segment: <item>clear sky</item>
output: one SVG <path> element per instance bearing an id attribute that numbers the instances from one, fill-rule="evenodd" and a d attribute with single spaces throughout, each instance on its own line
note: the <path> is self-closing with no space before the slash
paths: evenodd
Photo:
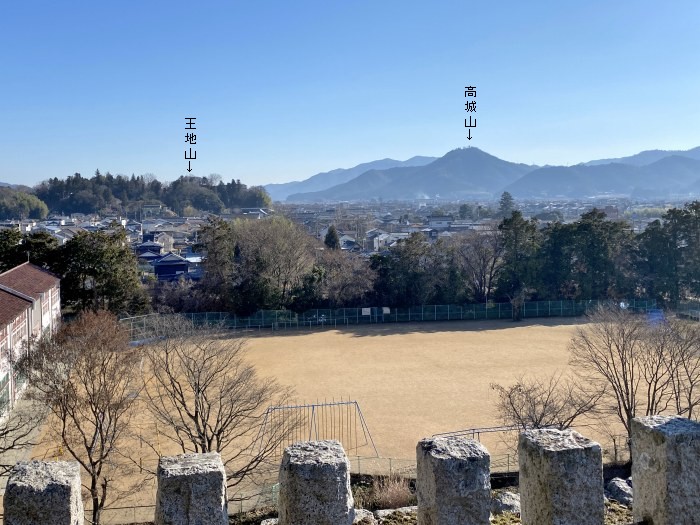
<path id="1" fill-rule="evenodd" d="M 197 117 L 197 161 L 193 161 L 194 175 L 220 174 L 225 182 L 234 177 L 249 185 L 304 179 L 315 173 L 387 157 L 403 160 L 415 155 L 439 156 L 466 143 L 464 86 L 477 86 L 477 124 L 471 144 L 506 160 L 542 164 L 573 164 L 591 159 L 632 154 L 645 149 L 686 149 L 700 145 L 700 2 L 693 0 L 500 1 L 496 2 L 383 0 L 319 1 L 137 1 L 107 2 L 7 0 L 0 19 L 0 100 L 4 106 L 0 140 L 0 181 L 29 184 L 78 172 L 89 177 L 98 169 L 116 174 L 151 173 L 166 181 L 185 173 L 185 117 Z"/>

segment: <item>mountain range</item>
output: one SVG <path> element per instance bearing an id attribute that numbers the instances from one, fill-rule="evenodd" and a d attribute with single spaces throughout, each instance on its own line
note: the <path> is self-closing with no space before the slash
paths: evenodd
<path id="1" fill-rule="evenodd" d="M 321 191 L 336 185 L 342 184 L 366 172 L 373 170 L 383 170 L 398 167 L 409 167 L 422 166 L 432 162 L 437 159 L 433 157 L 415 156 L 403 162 L 388 158 L 361 164 L 349 169 L 337 169 L 327 172 L 320 173 L 302 181 L 295 181 L 287 183 L 265 185 L 265 189 L 273 200 L 278 201 L 287 199 L 289 195 L 301 193 Z"/>
<path id="2" fill-rule="evenodd" d="M 303 181 L 265 186 L 273 199 L 299 203 L 310 202 L 365 201 L 374 199 L 393 200 L 410 200 L 420 198 L 437 198 L 453 200 L 481 199 L 487 200 L 496 198 L 505 190 L 517 198 L 534 199 L 538 198 L 573 199 L 601 196 L 618 196 L 645 199 L 676 197 L 692 197 L 700 194 L 700 147 L 685 151 L 649 150 L 628 157 L 596 160 L 572 166 L 538 166 L 513 163 L 498 158 L 474 147 L 452 150 L 440 158 L 416 157 L 403 162 L 388 159 L 362 164 L 353 168 L 318 174 Z"/>

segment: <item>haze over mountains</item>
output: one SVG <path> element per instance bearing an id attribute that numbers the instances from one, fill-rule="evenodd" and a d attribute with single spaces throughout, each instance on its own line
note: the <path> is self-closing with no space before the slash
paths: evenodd
<path id="1" fill-rule="evenodd" d="M 503 191 L 509 191 L 514 197 L 524 199 L 548 198 L 553 199 L 575 199 L 606 196 L 618 196 L 645 199 L 667 198 L 671 197 L 688 198 L 700 195 L 700 147 L 685 151 L 649 150 L 629 157 L 596 160 L 573 166 L 547 166 L 543 167 L 512 163 L 493 156 L 477 148 L 472 147 L 453 150 L 440 158 L 416 157 L 404 162 L 387 159 L 363 164 L 350 169 L 318 174 L 304 181 L 266 186 L 273 199 L 299 203 L 310 202 L 367 201 L 374 199 L 393 200 L 409 200 L 423 198 L 437 198 L 451 200 L 479 199 L 485 200 L 498 198 Z"/>
<path id="2" fill-rule="evenodd" d="M 589 161 L 585 165 L 596 165 L 612 163 L 629 164 L 639 166 L 647 165 L 667 157 L 675 155 L 700 160 L 700 147 L 685 151 L 677 150 L 647 150 L 631 156 L 618 158 L 604 159 Z"/>
<path id="3" fill-rule="evenodd" d="M 273 200 L 278 201 L 285 200 L 291 194 L 321 191 L 336 185 L 342 184 L 370 170 L 383 170 L 398 167 L 405 167 L 422 166 L 434 161 L 435 157 L 416 156 L 404 161 L 399 161 L 389 158 L 361 164 L 349 169 L 337 169 L 327 172 L 320 173 L 302 181 L 276 184 L 269 184 L 264 187 Z"/>

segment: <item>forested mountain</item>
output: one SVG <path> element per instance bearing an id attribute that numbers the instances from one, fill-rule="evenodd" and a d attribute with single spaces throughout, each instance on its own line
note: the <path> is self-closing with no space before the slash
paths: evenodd
<path id="1" fill-rule="evenodd" d="M 675 155 L 665 157 L 646 166 L 613 163 L 594 165 L 579 165 L 568 167 L 557 166 L 540 168 L 531 172 L 503 189 L 517 198 L 538 198 L 542 197 L 561 198 L 573 198 L 599 196 L 605 194 L 621 195 L 642 198 L 660 198 L 676 195 L 690 194 L 693 190 L 693 186 L 700 178 L 700 160 Z"/>
<path id="2" fill-rule="evenodd" d="M 434 157 L 415 156 L 405 161 L 398 161 L 390 158 L 360 164 L 350 169 L 337 169 L 317 174 L 305 180 L 278 184 L 269 184 L 264 187 L 274 201 L 283 201 L 293 194 L 321 191 L 336 185 L 342 184 L 366 172 L 373 170 L 384 170 L 397 167 L 407 167 L 422 166 L 434 161 Z"/>
<path id="3" fill-rule="evenodd" d="M 439 198 L 451 200 L 492 200 L 505 191 L 520 199 L 541 198 L 577 199 L 608 195 L 645 199 L 668 198 L 694 198 L 700 195 L 700 147 L 685 151 L 650 150 L 629 157 L 593 161 L 575 166 L 533 166 L 505 161 L 474 147 L 452 150 L 440 158 L 414 157 L 406 161 L 386 159 L 319 174 L 303 181 L 267 186 L 276 200 L 286 196 L 288 202 L 322 202 L 386 200 L 410 200 L 424 198 Z M 225 184 L 217 174 L 207 177 L 184 176 L 166 184 L 151 176 L 130 176 L 101 174 L 98 169 L 92 177 L 86 178 L 77 173 L 64 179 L 54 178 L 46 180 L 33 189 L 0 183 L 0 219 L 39 218 L 45 216 L 42 202 L 53 213 L 87 213 L 120 214 L 136 213 L 144 204 L 163 204 L 179 215 L 190 215 L 202 212 L 220 213 L 237 208 L 270 206 L 271 198 L 262 186 L 248 187 L 236 179 Z M 311 189 L 315 191 L 294 192 L 300 189 Z"/>
<path id="4" fill-rule="evenodd" d="M 67 214 L 74 213 L 122 213 L 136 212 L 144 204 L 164 204 L 180 215 L 187 215 L 199 212 L 208 212 L 219 213 L 225 210 L 240 207 L 263 207 L 269 204 L 269 197 L 262 187 L 249 187 L 237 180 L 225 183 L 217 176 L 205 177 L 183 176 L 169 183 L 163 183 L 151 176 L 114 176 L 110 173 L 102 174 L 98 170 L 92 178 L 86 178 L 77 173 L 64 179 L 53 178 L 43 182 L 34 189 L 35 195 L 45 203 L 51 212 Z"/>
<path id="5" fill-rule="evenodd" d="M 647 150 L 631 156 L 616 158 L 594 160 L 584 163 L 587 165 L 596 165 L 614 163 L 641 166 L 648 165 L 670 156 L 679 156 L 693 159 L 700 160 L 700 146 L 692 149 L 684 151 L 678 150 Z"/>
<path id="6" fill-rule="evenodd" d="M 464 148 L 451 151 L 442 157 L 424 166 L 395 168 L 384 170 L 372 170 L 361 175 L 346 183 L 318 192 L 290 195 L 287 201 L 296 202 L 386 199 L 408 199 L 441 197 L 455 199 L 488 198 L 536 167 L 504 161 L 477 148 Z"/>
<path id="7" fill-rule="evenodd" d="M 450 151 L 444 156 L 422 166 L 375 168 L 350 177 L 352 170 L 338 170 L 316 175 L 306 181 L 291 183 L 297 188 L 306 183 L 314 187 L 326 185 L 325 189 L 307 192 L 290 193 L 287 202 L 322 202 L 383 200 L 409 200 L 417 198 L 474 199 L 493 199 L 505 190 L 520 198 L 535 198 L 548 197 L 572 199 L 611 194 L 644 199 L 670 196 L 691 198 L 700 195 L 700 147 L 685 151 L 650 150 L 628 157 L 592 161 L 574 166 L 547 166 L 543 168 L 508 162 L 475 148 L 466 148 Z M 345 182 L 332 184 L 338 180 L 332 175 L 340 171 Z M 356 167 L 364 169 L 373 163 Z"/>
<path id="8" fill-rule="evenodd" d="M 0 220 L 5 219 L 44 219 L 48 213 L 48 209 L 45 203 L 32 194 L 14 189 L 8 185 L 6 186 L 0 186 Z"/>

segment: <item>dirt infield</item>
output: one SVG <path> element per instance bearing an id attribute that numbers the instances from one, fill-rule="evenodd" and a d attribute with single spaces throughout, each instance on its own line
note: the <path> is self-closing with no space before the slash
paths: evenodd
<path id="1" fill-rule="evenodd" d="M 380 454 L 385 457 L 415 458 L 415 446 L 419 439 L 436 433 L 502 424 L 494 415 L 495 394 L 489 385 L 495 383 L 508 384 L 519 374 L 545 375 L 568 368 L 567 344 L 581 319 L 539 319 L 515 323 L 511 321 L 451 322 L 355 326 L 340 330 L 284 333 L 280 335 L 253 335 L 248 342 L 247 358 L 254 363 L 261 375 L 274 377 L 284 384 L 295 387 L 299 403 L 328 400 L 353 399 L 359 403 Z"/>

